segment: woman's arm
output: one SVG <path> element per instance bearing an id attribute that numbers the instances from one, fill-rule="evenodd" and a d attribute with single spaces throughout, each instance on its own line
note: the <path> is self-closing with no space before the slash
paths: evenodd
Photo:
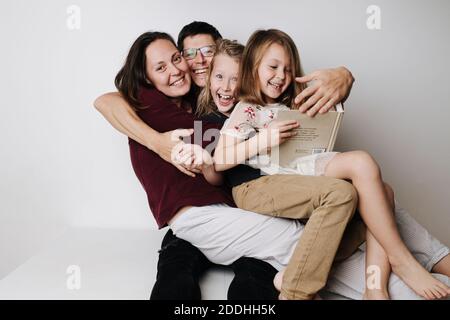
<path id="1" fill-rule="evenodd" d="M 151 128 L 138 117 L 136 113 L 119 93 L 107 93 L 96 99 L 94 103 L 95 107 L 115 129 L 132 139 L 158 154 L 161 158 L 177 167 L 179 170 L 188 175 L 193 176 L 201 171 L 197 169 L 189 170 L 173 162 L 171 156 L 173 148 L 180 143 L 180 137 L 189 136 L 194 132 L 190 129 L 184 129 L 176 130 L 164 133 L 160 133 Z"/>

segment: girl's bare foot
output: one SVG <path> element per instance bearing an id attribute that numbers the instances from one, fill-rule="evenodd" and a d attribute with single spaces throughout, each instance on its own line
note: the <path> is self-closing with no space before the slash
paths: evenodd
<path id="1" fill-rule="evenodd" d="M 392 258 L 389 259 L 392 267 L 392 271 L 396 274 L 414 291 L 419 295 L 428 300 L 446 298 L 450 293 L 450 288 L 446 285 L 436 279 L 411 256 L 407 256 L 400 262 Z"/>
<path id="2" fill-rule="evenodd" d="M 280 271 L 275 275 L 273 282 L 275 287 L 280 293 L 278 297 L 278 300 L 289 300 L 284 296 L 282 295 L 281 290 L 282 283 L 284 272 L 284 270 Z"/>
<path id="3" fill-rule="evenodd" d="M 284 274 L 284 270 L 282 270 L 277 273 L 274 278 L 273 283 L 276 289 L 281 292 L 282 281 L 283 279 Z"/>

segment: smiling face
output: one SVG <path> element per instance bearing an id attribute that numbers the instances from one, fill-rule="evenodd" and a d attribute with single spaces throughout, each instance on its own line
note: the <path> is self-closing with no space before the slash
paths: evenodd
<path id="1" fill-rule="evenodd" d="M 148 78 L 155 88 L 167 96 L 173 98 L 178 98 L 183 96 L 189 92 L 191 83 L 188 65 L 174 44 L 167 40 L 163 39 L 159 39 L 151 43 L 146 49 L 146 70 Z"/>
<path id="2" fill-rule="evenodd" d="M 198 50 L 196 55 L 194 59 L 187 61 L 190 71 L 191 76 L 193 80 L 196 85 L 202 88 L 206 85 L 207 72 L 213 56 L 206 57 Z M 197 49 L 209 46 L 214 46 L 215 42 L 212 36 L 208 34 L 198 34 L 198 35 L 186 37 L 183 41 L 184 50 L 191 49 Z"/>
<path id="3" fill-rule="evenodd" d="M 239 63 L 231 57 L 225 54 L 217 54 L 214 59 L 213 69 L 211 70 L 210 81 L 210 92 L 214 102 L 218 109 L 218 111 L 224 114 L 229 114 L 229 112 L 235 104 L 235 91 L 238 79 L 239 69 Z"/>
<path id="4" fill-rule="evenodd" d="M 290 85 L 292 81 L 291 61 L 288 53 L 279 43 L 273 43 L 267 49 L 262 58 L 257 71 L 258 72 L 259 84 L 261 90 L 267 103 L 274 103 Z"/>

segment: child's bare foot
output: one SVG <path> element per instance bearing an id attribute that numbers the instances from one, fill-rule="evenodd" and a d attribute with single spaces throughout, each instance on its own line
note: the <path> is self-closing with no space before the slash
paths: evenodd
<path id="1" fill-rule="evenodd" d="M 276 289 L 281 292 L 281 288 L 284 274 L 284 270 L 280 271 L 275 275 L 273 282 Z"/>
<path id="2" fill-rule="evenodd" d="M 428 300 L 446 298 L 450 293 L 450 288 L 446 285 L 436 279 L 411 256 L 404 258 L 402 262 L 400 262 L 395 259 L 389 259 L 392 267 L 392 271 L 396 274 L 414 291 L 419 295 Z"/>
<path id="3" fill-rule="evenodd" d="M 390 298 L 388 293 L 386 290 L 372 289 L 366 289 L 366 290 L 363 295 L 363 300 L 390 300 Z"/>

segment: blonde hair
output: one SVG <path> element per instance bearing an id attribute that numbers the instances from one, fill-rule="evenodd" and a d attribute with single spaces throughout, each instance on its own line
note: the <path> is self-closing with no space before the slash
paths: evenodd
<path id="1" fill-rule="evenodd" d="M 258 30 L 252 34 L 248 41 L 244 51 L 240 68 L 240 76 L 237 88 L 240 99 L 253 104 L 262 105 L 267 104 L 261 91 L 259 82 L 258 69 L 265 53 L 270 46 L 275 43 L 280 44 L 287 52 L 291 62 L 292 82 L 276 101 L 296 110 L 299 107 L 294 102 L 295 97 L 306 87 L 302 84 L 298 84 L 294 78 L 303 76 L 298 50 L 293 40 L 285 32 L 275 29 L 268 30 Z"/>
<path id="2" fill-rule="evenodd" d="M 209 114 L 214 113 L 218 113 L 218 109 L 214 102 L 212 95 L 210 91 L 210 79 L 215 63 L 215 57 L 222 54 L 226 55 L 235 60 L 239 64 L 240 64 L 244 50 L 244 46 L 236 41 L 234 40 L 222 39 L 217 41 L 217 47 L 215 55 L 210 64 L 207 75 L 207 80 L 205 86 L 200 93 L 198 98 L 196 112 L 196 116 L 200 117 Z"/>

